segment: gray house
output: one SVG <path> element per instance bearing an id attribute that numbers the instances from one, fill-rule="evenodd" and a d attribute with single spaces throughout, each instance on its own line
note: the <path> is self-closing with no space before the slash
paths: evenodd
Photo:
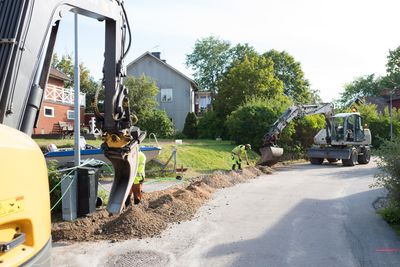
<path id="1" fill-rule="evenodd" d="M 185 118 L 189 112 L 194 112 L 195 108 L 194 97 L 194 91 L 197 91 L 197 86 L 195 82 L 170 65 L 160 58 L 160 52 L 146 52 L 132 62 L 127 65 L 127 75 L 132 76 L 139 77 L 143 75 L 150 77 L 155 81 L 160 91 L 156 97 L 159 104 L 159 109 L 165 110 L 178 131 L 182 131 L 184 126 Z"/>

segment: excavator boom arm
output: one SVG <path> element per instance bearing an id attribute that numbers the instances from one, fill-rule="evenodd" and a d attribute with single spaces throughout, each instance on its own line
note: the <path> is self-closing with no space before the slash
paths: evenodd
<path id="1" fill-rule="evenodd" d="M 321 103 L 323 104 L 305 105 L 294 105 L 287 109 L 274 123 L 266 135 L 264 135 L 263 142 L 263 146 L 272 146 L 276 145 L 276 141 L 278 140 L 278 137 L 286 126 L 287 126 L 289 122 L 296 118 L 301 118 L 308 115 L 323 114 L 327 117 L 333 116 L 334 111 L 334 107 L 332 103 Z"/>

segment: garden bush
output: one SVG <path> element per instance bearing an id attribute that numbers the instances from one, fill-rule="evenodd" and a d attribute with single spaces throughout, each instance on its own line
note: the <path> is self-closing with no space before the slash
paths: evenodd
<path id="1" fill-rule="evenodd" d="M 219 117 L 215 111 L 209 111 L 205 113 L 199 118 L 198 127 L 198 136 L 199 138 L 208 139 L 213 139 L 221 137 L 225 137 L 224 134 L 225 129 L 224 125 L 224 121 Z"/>
<path id="2" fill-rule="evenodd" d="M 48 165 L 48 174 L 49 184 L 50 190 L 54 189 L 53 190 L 50 195 L 50 199 L 51 207 L 53 207 L 61 197 L 61 185 L 57 185 L 61 180 L 62 174 L 59 172 L 57 172 L 57 167 L 58 165 L 56 161 L 50 161 Z M 59 203 L 52 212 L 57 212 L 61 211 L 61 203 Z"/>
<path id="3" fill-rule="evenodd" d="M 164 138 L 170 138 L 174 135 L 175 131 L 175 128 L 172 122 L 165 111 L 161 110 L 155 109 L 139 120 L 138 125 L 142 130 L 146 130 L 148 134 L 153 133 L 157 135 L 157 137 Z"/>
<path id="4" fill-rule="evenodd" d="M 264 99 L 252 99 L 243 104 L 229 115 L 225 124 L 228 130 L 230 138 L 237 143 L 249 143 L 257 150 L 261 147 L 264 134 L 267 133 L 270 128 L 279 116 L 289 107 L 290 103 L 287 98 L 281 97 L 282 98 Z M 286 131 L 281 136 L 281 140 L 284 144 L 287 140 L 292 133 L 294 127 L 286 127 Z"/>
<path id="5" fill-rule="evenodd" d="M 380 160 L 377 161 L 379 172 L 375 176 L 376 180 L 375 181 L 374 186 L 383 186 L 388 190 L 390 199 L 394 204 L 400 205 L 400 152 L 400 138 L 396 137 L 393 141 L 385 140 L 382 144 L 379 150 L 375 151 Z"/>
<path id="6" fill-rule="evenodd" d="M 183 134 L 189 138 L 194 139 L 196 139 L 198 136 L 198 121 L 197 117 L 194 112 L 189 112 L 186 117 L 183 131 L 182 132 Z"/>

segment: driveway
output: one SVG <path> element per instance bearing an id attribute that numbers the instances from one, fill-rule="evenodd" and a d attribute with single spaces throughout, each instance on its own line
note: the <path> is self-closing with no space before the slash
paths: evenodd
<path id="1" fill-rule="evenodd" d="M 201 208 L 193 220 L 172 225 L 159 237 L 115 243 L 109 242 L 67 244 L 54 244 L 53 255 L 53 265 L 58 266 L 230 266 L 324 266 L 400 266 L 400 239 L 395 233 L 376 213 L 371 203 L 378 197 L 385 195 L 384 189 L 370 189 L 374 174 L 377 170 L 375 162 L 367 165 L 360 165 L 353 167 L 343 167 L 339 164 L 317 166 L 308 164 L 298 164 L 280 168 L 271 175 L 262 176 L 249 182 L 217 191 L 212 199 Z"/>

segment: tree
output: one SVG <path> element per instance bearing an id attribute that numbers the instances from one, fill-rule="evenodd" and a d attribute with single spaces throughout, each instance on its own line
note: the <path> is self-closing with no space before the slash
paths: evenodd
<path id="1" fill-rule="evenodd" d="M 274 63 L 274 69 L 276 78 L 277 78 L 283 82 L 284 89 L 284 93 L 288 96 L 292 98 L 295 102 L 304 103 L 308 103 L 312 101 L 312 94 L 309 83 L 304 77 L 304 73 L 301 68 L 301 64 L 294 59 L 294 57 L 289 54 L 285 51 L 280 52 L 276 50 L 271 50 L 263 54 L 263 56 L 271 58 Z"/>
<path id="2" fill-rule="evenodd" d="M 194 49 L 191 54 L 186 55 L 186 65 L 194 70 L 194 77 L 201 90 L 210 91 L 215 95 L 218 91 L 217 83 L 223 74 L 231 64 L 234 61 L 238 59 L 243 59 L 247 55 L 256 53 L 254 48 L 247 44 L 238 44 L 232 47 L 229 41 L 221 40 L 213 36 L 210 36 L 196 41 Z"/>
<path id="3" fill-rule="evenodd" d="M 251 54 L 245 57 L 243 61 L 240 60 L 236 60 L 222 78 L 218 84 L 219 92 L 214 103 L 216 110 L 220 117 L 224 118 L 248 99 L 256 97 L 270 98 L 284 94 L 283 93 L 283 85 L 281 81 L 275 78 L 274 74 L 273 63 L 271 59 L 267 57 L 260 56 L 256 54 Z"/>
<path id="4" fill-rule="evenodd" d="M 359 77 L 350 83 L 346 84 L 344 88 L 344 92 L 341 95 L 339 102 L 342 106 L 345 106 L 357 98 L 363 98 L 369 96 L 380 96 L 380 95 L 384 89 L 392 89 L 400 87 L 400 46 L 393 50 L 389 50 L 389 53 L 387 57 L 386 70 L 386 75 L 381 77 L 372 74 Z"/>
<path id="5" fill-rule="evenodd" d="M 182 132 L 183 134 L 189 138 L 194 139 L 196 139 L 198 136 L 198 120 L 194 112 L 189 112 L 186 117 L 183 131 Z"/>
<path id="6" fill-rule="evenodd" d="M 230 50 L 231 46 L 228 41 L 221 40 L 215 37 L 211 36 L 196 41 L 194 49 L 191 54 L 186 55 L 186 65 L 194 70 L 194 77 L 201 90 L 209 90 L 215 93 L 216 91 L 216 84 L 219 77 L 225 70 L 230 63 Z"/>
<path id="7" fill-rule="evenodd" d="M 343 93 L 341 93 L 341 97 L 339 102 L 341 106 L 346 106 L 352 102 L 357 98 L 363 98 L 369 96 L 376 96 L 380 94 L 381 88 L 381 83 L 379 78 L 376 78 L 374 74 L 368 75 L 356 78 L 354 81 L 345 85 L 345 89 Z"/>
<path id="8" fill-rule="evenodd" d="M 387 74 L 391 75 L 396 74 L 400 74 L 400 46 L 393 50 L 389 50 L 389 56 L 388 54 L 387 59 L 386 70 Z"/>
<path id="9" fill-rule="evenodd" d="M 129 92 L 129 99 L 131 110 L 135 112 L 139 118 L 147 116 L 149 114 L 157 107 L 158 103 L 155 97 L 158 94 L 159 90 L 156 85 L 154 81 L 150 78 L 143 75 L 138 78 L 132 76 L 127 78 L 125 81 L 125 85 Z"/>
<path id="10" fill-rule="evenodd" d="M 383 89 L 387 88 L 391 89 L 398 88 L 400 87 L 400 46 L 393 50 L 389 50 L 389 53 L 387 57 L 386 70 L 386 76 L 382 77 L 381 82 L 381 86 Z"/>

